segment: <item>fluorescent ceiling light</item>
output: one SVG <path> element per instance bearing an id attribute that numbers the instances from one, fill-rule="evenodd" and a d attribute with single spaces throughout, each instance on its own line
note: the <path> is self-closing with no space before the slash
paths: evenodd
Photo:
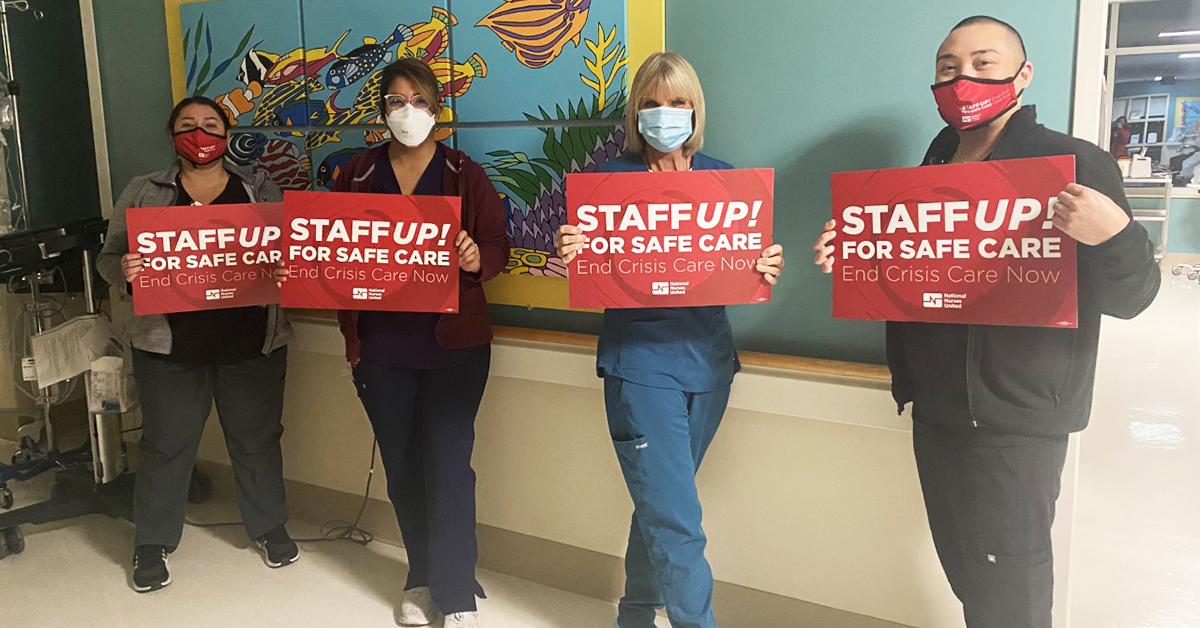
<path id="1" fill-rule="evenodd" d="M 1162 81 L 1163 77 L 1161 76 L 1157 76 L 1153 79 L 1156 81 Z"/>
<path id="2" fill-rule="evenodd" d="M 1200 31 L 1196 30 L 1190 31 L 1161 32 L 1159 35 L 1160 38 L 1174 37 L 1191 36 L 1195 36 L 1200 35 Z"/>
<path id="3" fill-rule="evenodd" d="M 1200 58 L 1200 53 L 1184 53 L 1179 55 L 1179 59 L 1185 59 Z"/>

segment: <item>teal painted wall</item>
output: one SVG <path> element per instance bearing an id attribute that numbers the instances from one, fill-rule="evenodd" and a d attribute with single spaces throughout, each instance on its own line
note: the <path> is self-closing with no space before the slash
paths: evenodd
<path id="1" fill-rule="evenodd" d="M 1170 220 L 1168 243 L 1168 252 L 1175 253 L 1200 254 L 1200 199 L 1194 198 L 1173 199 Z M 1153 237 L 1157 238 L 1157 230 L 1152 227 L 1147 227 Z"/>
<path id="2" fill-rule="evenodd" d="M 1200 254 L 1200 198 L 1173 198 L 1171 205 L 1170 219 L 1168 233 L 1168 253 Z M 1161 200 L 1133 198 L 1129 200 L 1134 208 L 1152 209 L 1161 206 Z M 1161 240 L 1161 223 L 1152 222 L 1143 223 L 1156 247 Z"/>
<path id="3" fill-rule="evenodd" d="M 31 14 L 9 11 L 9 20 L 14 67 L 13 74 L 20 84 L 19 106 L 28 185 L 31 226 L 36 228 L 58 224 L 73 219 L 101 214 L 87 79 L 78 2 L 37 3 L 46 15 L 42 20 L 34 20 Z M 15 142 L 12 133 L 7 132 L 14 199 L 19 195 Z"/>
<path id="4" fill-rule="evenodd" d="M 119 195 L 131 178 L 164 168 L 174 155 L 166 130 L 166 119 L 173 105 L 170 81 L 164 5 L 162 0 L 102 0 L 94 3 L 98 52 L 103 93 L 113 195 Z"/>
<path id="5" fill-rule="evenodd" d="M 1041 120 L 1052 128 L 1067 131 L 1072 89 L 1076 3 L 1071 1 L 1011 0 L 1001 4 L 979 0 L 745 0 L 667 0 L 667 46 L 693 61 L 707 90 L 709 124 L 705 152 L 743 167 L 777 168 L 776 239 L 788 248 L 789 267 L 771 305 L 730 308 L 736 337 L 743 349 L 866 362 L 883 363 L 883 325 L 831 320 L 830 282 L 812 268 L 810 245 L 830 210 L 828 174 L 835 171 L 915 165 L 941 125 L 929 91 L 936 48 L 957 19 L 986 12 L 1011 22 L 1024 34 L 1036 77 L 1025 101 L 1038 105 Z M 172 154 L 159 125 L 171 103 L 162 0 L 105 0 L 96 6 L 114 188 L 119 191 L 131 176 L 161 167 Z M 594 333 L 600 328 L 598 314 L 534 311 L 496 305 L 492 311 L 498 323 Z"/>

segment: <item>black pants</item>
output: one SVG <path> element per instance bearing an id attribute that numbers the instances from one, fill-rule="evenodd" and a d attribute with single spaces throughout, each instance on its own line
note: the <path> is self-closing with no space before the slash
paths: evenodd
<path id="1" fill-rule="evenodd" d="M 254 540 L 287 520 L 280 440 L 287 350 L 283 348 L 269 354 L 230 365 L 210 366 L 177 364 L 140 350 L 133 351 L 133 366 L 143 418 L 135 492 L 135 545 L 162 545 L 173 551 L 178 546 L 184 525 L 187 493 L 205 423 L 215 403 L 235 475 L 237 497 L 245 531 Z"/>
<path id="2" fill-rule="evenodd" d="M 939 558 L 956 596 L 962 601 L 967 628 L 1051 628 L 1053 591 L 1053 567 L 1051 545 L 1051 531 L 1067 448 L 1067 437 L 1024 440 L 1017 446 L 978 445 L 918 424 L 914 425 L 914 450 L 930 526 Z"/>
<path id="3" fill-rule="evenodd" d="M 393 504 L 409 560 L 406 588 L 428 587 L 438 608 L 446 614 L 476 610 L 476 597 L 484 594 L 474 576 L 478 553 L 476 535 L 475 474 L 471 466 L 476 415 L 482 399 L 490 367 L 490 346 L 475 349 L 465 363 L 450 368 L 427 370 L 395 368 L 360 361 L 354 368 L 354 381 L 361 400 L 374 429 L 387 478 L 389 496 Z"/>

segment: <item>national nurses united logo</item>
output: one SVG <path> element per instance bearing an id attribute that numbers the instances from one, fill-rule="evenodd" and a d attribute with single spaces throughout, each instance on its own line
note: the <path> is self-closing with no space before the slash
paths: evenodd
<path id="1" fill-rule="evenodd" d="M 927 309 L 936 309 L 959 310 L 963 309 L 967 297 L 966 293 L 923 293 L 923 307 Z"/>
<path id="2" fill-rule="evenodd" d="M 363 287 L 359 288 L 352 288 L 351 294 L 352 300 L 369 301 L 380 301 L 384 298 L 385 290 L 381 288 L 370 288 Z"/>

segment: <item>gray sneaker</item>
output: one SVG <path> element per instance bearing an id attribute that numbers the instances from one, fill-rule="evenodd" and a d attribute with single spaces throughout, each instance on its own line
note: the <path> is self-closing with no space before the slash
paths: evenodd
<path id="1" fill-rule="evenodd" d="M 445 617 L 444 628 L 479 628 L 478 611 L 462 612 L 452 614 Z"/>
<path id="2" fill-rule="evenodd" d="M 406 627 L 418 627 L 431 625 L 442 615 L 434 603 L 428 587 L 418 587 L 405 592 L 404 597 L 395 613 L 395 620 L 398 625 Z"/>

